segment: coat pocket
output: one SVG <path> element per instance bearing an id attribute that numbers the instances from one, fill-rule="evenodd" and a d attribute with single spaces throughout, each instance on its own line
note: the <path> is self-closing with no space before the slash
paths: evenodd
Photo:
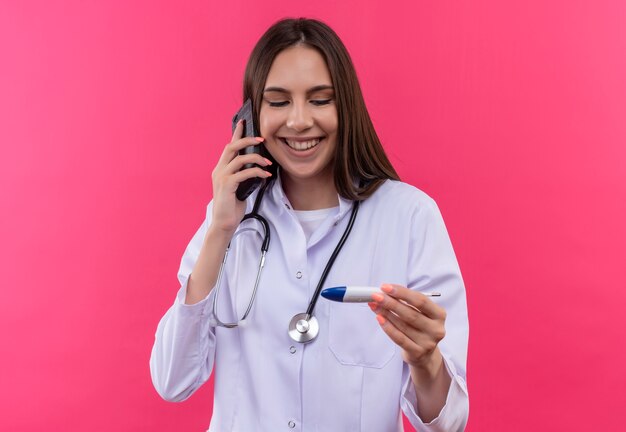
<path id="1" fill-rule="evenodd" d="M 331 303 L 329 313 L 329 348 L 336 358 L 341 364 L 374 368 L 382 368 L 391 360 L 398 350 L 397 346 L 393 342 L 380 327 L 373 313 L 367 305 L 359 304 L 353 304 Z"/>

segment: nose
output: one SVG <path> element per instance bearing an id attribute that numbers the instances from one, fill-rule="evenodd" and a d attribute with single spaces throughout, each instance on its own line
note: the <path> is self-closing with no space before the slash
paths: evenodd
<path id="1" fill-rule="evenodd" d="M 291 105 L 286 124 L 287 127 L 296 131 L 299 132 L 306 130 L 312 127 L 314 123 L 313 118 L 309 109 L 305 103 L 296 102 L 294 101 Z"/>

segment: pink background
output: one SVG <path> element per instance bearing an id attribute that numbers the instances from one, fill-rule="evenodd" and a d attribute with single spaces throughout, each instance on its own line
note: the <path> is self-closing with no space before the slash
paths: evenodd
<path id="1" fill-rule="evenodd" d="M 323 18 L 340 34 L 353 56 L 373 121 L 392 160 L 404 180 L 431 194 L 441 207 L 466 280 L 471 323 L 468 382 L 472 401 L 468 431 L 618 431 L 626 424 L 624 316 L 626 289 L 626 5 L 625 1 L 499 1 L 313 2 L 113 1 L 2 1 L 0 5 L 0 224 L 2 296 L 0 304 L 0 431 L 62 430 L 75 431 L 206 430 L 213 400 L 209 384 L 182 405 L 163 402 L 150 385 L 148 361 L 157 323 L 177 291 L 176 271 L 185 246 L 202 220 L 211 192 L 210 173 L 230 133 L 230 118 L 240 103 L 242 72 L 250 50 L 267 26 L 285 15 Z"/>

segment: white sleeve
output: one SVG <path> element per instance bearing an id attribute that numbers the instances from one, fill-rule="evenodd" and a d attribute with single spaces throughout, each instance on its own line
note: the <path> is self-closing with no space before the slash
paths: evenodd
<path id="1" fill-rule="evenodd" d="M 417 431 L 440 432 L 463 431 L 469 417 L 469 401 L 466 380 L 466 366 L 469 329 L 465 289 L 460 271 L 443 219 L 435 202 L 430 199 L 423 203 L 414 215 L 411 227 L 411 248 L 409 271 L 409 288 L 425 292 L 439 292 L 442 296 L 434 300 L 446 310 L 447 315 L 445 324 L 446 336 L 438 345 L 443 356 L 446 369 L 452 379 L 445 404 L 438 416 L 429 423 L 425 423 L 420 419 L 414 387 L 411 380 L 408 366 L 405 363 L 403 390 L 401 400 L 401 408 L 408 419 Z"/>
<path id="2" fill-rule="evenodd" d="M 212 325 L 211 309 L 214 290 L 204 299 L 198 303 L 191 305 L 184 304 L 189 277 L 198 258 L 210 222 L 212 202 L 207 206 L 207 217 L 188 245 L 182 258 L 178 274 L 178 279 L 181 285 L 173 304 L 163 317 L 158 325 L 150 360 L 150 367 L 153 384 L 160 396 L 169 401 L 182 401 L 192 395 L 210 376 L 213 366 L 215 354 L 215 329 Z"/>

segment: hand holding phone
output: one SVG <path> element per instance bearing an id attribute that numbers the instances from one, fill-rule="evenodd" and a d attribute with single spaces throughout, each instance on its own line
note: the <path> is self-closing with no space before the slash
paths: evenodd
<path id="1" fill-rule="evenodd" d="M 239 120 L 243 120 L 243 130 L 241 138 L 248 137 L 255 137 L 260 135 L 254 123 L 252 107 L 252 101 L 248 99 L 232 119 L 232 130 L 234 131 Z M 240 183 L 236 191 L 236 198 L 243 202 L 254 190 L 265 182 L 265 179 L 254 177 L 245 180 Z M 257 145 L 249 146 L 239 151 L 240 155 L 255 153 L 264 155 L 266 151 L 262 143 Z M 243 166 L 241 170 L 260 166 L 256 164 L 249 163 Z"/>

